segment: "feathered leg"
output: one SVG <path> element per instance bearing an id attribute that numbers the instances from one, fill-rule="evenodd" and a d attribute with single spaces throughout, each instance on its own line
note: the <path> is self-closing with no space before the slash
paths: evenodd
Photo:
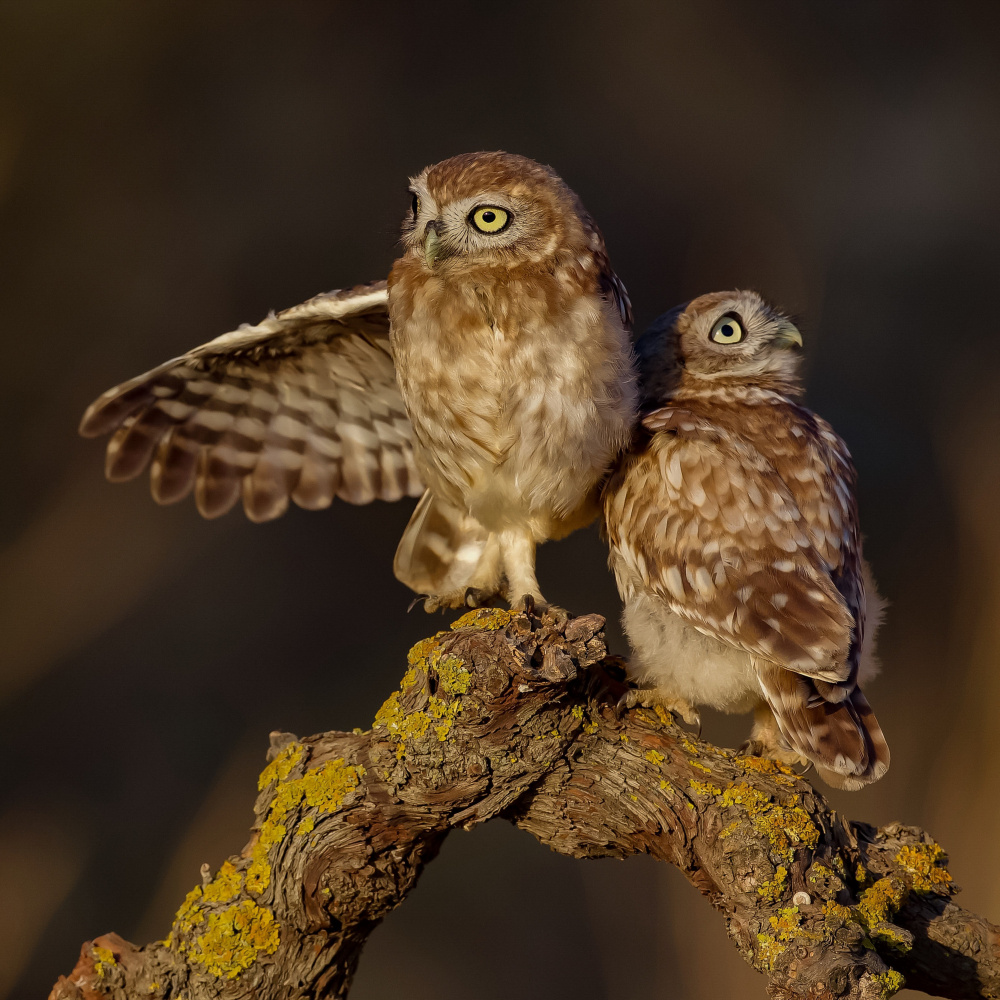
<path id="1" fill-rule="evenodd" d="M 423 607 L 429 612 L 442 608 L 474 606 L 488 603 L 503 592 L 504 586 L 498 539 L 467 513 L 442 501 L 426 491 L 416 507 L 398 546 L 394 560 L 395 577 L 419 594 L 428 595 Z"/>

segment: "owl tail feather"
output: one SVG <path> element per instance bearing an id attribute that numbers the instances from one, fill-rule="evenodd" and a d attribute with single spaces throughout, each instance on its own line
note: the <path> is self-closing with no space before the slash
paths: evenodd
<path id="1" fill-rule="evenodd" d="M 461 607 L 466 605 L 466 594 L 470 590 L 477 592 L 478 602 L 483 603 L 503 594 L 505 583 L 501 566 L 498 539 L 468 513 L 435 497 L 427 490 L 421 497 L 399 543 L 394 560 L 394 574 L 398 579 L 417 593 L 431 598 L 425 606 L 429 611 L 441 607 Z"/>
<path id="2" fill-rule="evenodd" d="M 829 701 L 824 699 L 811 679 L 773 664 L 764 665 L 757 661 L 757 672 L 767 704 L 773 714 L 781 743 L 811 761 L 824 781 L 833 787 L 856 790 L 881 778 L 888 770 L 890 753 L 880 726 L 860 688 L 855 687 L 848 697 L 841 701 Z"/>

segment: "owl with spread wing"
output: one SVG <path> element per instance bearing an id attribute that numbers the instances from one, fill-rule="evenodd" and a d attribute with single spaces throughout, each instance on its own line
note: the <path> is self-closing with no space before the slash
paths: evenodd
<path id="1" fill-rule="evenodd" d="M 534 571 L 536 544 L 566 534 L 598 516 L 600 482 L 631 433 L 637 405 L 628 298 L 609 263 L 601 233 L 572 190 L 551 169 L 521 156 L 496 152 L 461 155 L 427 168 L 411 181 L 412 208 L 404 223 L 403 252 L 386 282 L 325 294 L 212 341 L 104 393 L 87 410 L 80 428 L 85 437 L 109 434 L 105 472 L 112 481 L 132 479 L 150 465 L 153 498 L 162 504 L 178 501 L 193 491 L 199 511 L 210 519 L 228 511 L 241 499 L 250 519 L 261 522 L 283 514 L 290 500 L 307 509 L 327 508 L 336 496 L 354 504 L 421 496 L 394 558 L 395 575 L 427 600 L 427 610 L 503 597 L 518 606 L 544 603 Z"/>
<path id="2" fill-rule="evenodd" d="M 643 400 L 637 439 L 609 480 L 604 493 L 605 530 L 610 544 L 610 560 L 624 604 L 624 623 L 634 653 L 628 669 L 635 687 L 629 701 L 661 704 L 696 722 L 698 704 L 729 712 L 755 711 L 751 747 L 788 762 L 805 758 L 831 786 L 855 789 L 881 778 L 889 766 L 889 749 L 860 685 L 875 674 L 874 640 L 883 607 L 863 558 L 855 495 L 855 472 L 846 446 L 829 424 L 797 402 L 800 332 L 752 291 L 708 294 L 662 317 L 637 341 Z"/>

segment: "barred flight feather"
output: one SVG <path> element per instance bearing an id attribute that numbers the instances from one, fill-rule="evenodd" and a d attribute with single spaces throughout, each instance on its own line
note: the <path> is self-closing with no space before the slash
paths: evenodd
<path id="1" fill-rule="evenodd" d="M 151 463 L 151 492 L 159 503 L 174 503 L 194 491 L 198 510 L 209 519 L 226 513 L 242 498 L 247 516 L 258 522 L 282 515 L 291 499 L 308 510 L 326 507 L 337 497 L 356 504 L 420 495 L 424 489 L 413 457 L 413 433 L 398 388 L 389 347 L 385 281 L 347 291 L 331 292 L 268 318 L 258 326 L 243 326 L 104 394 L 86 411 L 80 428 L 85 437 L 113 433 L 107 449 L 106 474 L 113 482 L 135 478 Z"/>

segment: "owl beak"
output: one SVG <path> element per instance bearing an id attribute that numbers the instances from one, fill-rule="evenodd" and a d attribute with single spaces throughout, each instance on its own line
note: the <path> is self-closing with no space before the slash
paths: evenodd
<path id="1" fill-rule="evenodd" d="M 800 332 L 793 324 L 783 324 L 774 338 L 774 342 L 777 347 L 786 349 L 797 348 L 802 348 L 803 344 L 803 340 Z"/>
<path id="2" fill-rule="evenodd" d="M 428 265 L 432 267 L 437 259 L 441 254 L 441 247 L 440 232 L 443 224 L 437 220 L 432 220 L 425 226 L 425 234 L 423 243 L 425 259 Z"/>

